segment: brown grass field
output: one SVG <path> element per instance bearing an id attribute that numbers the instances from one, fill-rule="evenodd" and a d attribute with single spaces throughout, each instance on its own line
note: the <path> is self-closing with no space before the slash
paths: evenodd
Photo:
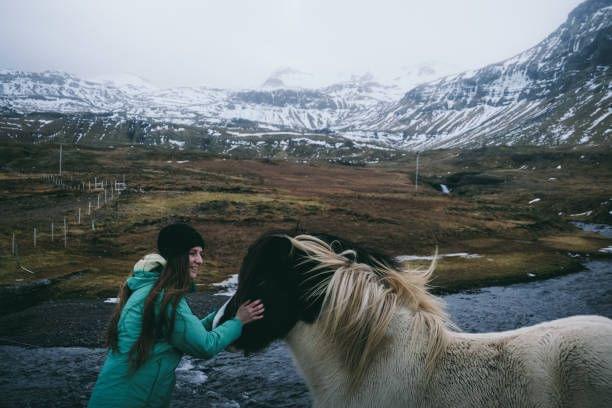
<path id="1" fill-rule="evenodd" d="M 599 249 L 610 245 L 610 240 L 574 228 L 569 222 L 581 220 L 610 223 L 612 202 L 612 153 L 586 149 L 491 148 L 465 152 L 451 150 L 427 152 L 421 155 L 421 176 L 418 192 L 414 186 L 415 156 L 409 153 L 400 160 L 358 167 L 316 162 L 305 163 L 283 160 L 236 160 L 194 152 L 179 152 L 140 147 L 99 148 L 65 147 L 64 182 L 75 187 L 95 178 L 110 180 L 126 178 L 129 190 L 95 211 L 96 230 L 92 232 L 87 207 L 90 200 L 97 204 L 97 194 L 62 188 L 40 178 L 44 174 L 57 173 L 57 145 L 26 145 L 1 143 L 0 192 L 0 285 L 19 285 L 49 277 L 53 283 L 49 296 L 56 298 L 112 296 L 139 257 L 155 249 L 155 237 L 160 228 L 171 221 L 187 221 L 199 229 L 207 240 L 206 261 L 198 283 L 205 287 L 237 272 L 250 243 L 266 230 L 300 228 L 333 233 L 393 255 L 426 255 L 464 252 L 481 255 L 477 258 L 445 257 L 439 261 L 432 284 L 442 291 L 529 279 L 528 273 L 542 278 L 580 269 L 580 264 L 573 254 L 597 256 Z M 17 258 L 11 255 L 12 233 L 16 234 L 20 265 L 34 272 L 28 273 L 18 266 Z M 68 248 L 63 246 L 63 217 L 68 223 Z M 452 186 L 451 195 L 440 194 L 439 182 Z M 50 220 L 56 224 L 54 242 L 50 238 Z M 33 227 L 38 228 L 37 247 L 33 248 Z M 81 211 L 81 225 L 75 222 L 78 207 Z M 591 210 L 589 215 L 574 216 Z"/>

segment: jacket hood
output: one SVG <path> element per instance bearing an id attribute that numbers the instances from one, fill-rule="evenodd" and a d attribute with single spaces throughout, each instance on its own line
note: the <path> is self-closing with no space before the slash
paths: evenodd
<path id="1" fill-rule="evenodd" d="M 159 277 L 160 273 L 166 265 L 166 260 L 161 256 L 157 254 L 148 254 L 136 263 L 133 269 L 132 276 L 128 278 L 127 283 L 128 287 L 133 291 L 138 289 L 144 286 L 154 284 Z"/>

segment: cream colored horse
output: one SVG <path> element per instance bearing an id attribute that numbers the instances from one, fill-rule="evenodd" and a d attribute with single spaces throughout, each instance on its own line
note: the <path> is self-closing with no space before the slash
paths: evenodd
<path id="1" fill-rule="evenodd" d="M 438 300 L 426 291 L 425 284 L 433 268 L 424 273 L 389 270 L 382 266 L 378 272 L 368 265 L 352 263 L 346 253 L 338 255 L 325 243 L 313 237 L 297 237 L 291 242 L 323 265 L 336 267 L 336 271 L 325 288 L 325 300 L 321 315 L 315 324 L 297 323 L 286 339 L 309 387 L 316 407 L 612 407 L 612 320 L 597 316 L 575 316 L 506 332 L 475 334 L 461 333 L 451 328 Z M 369 325 L 363 319 L 373 319 L 383 327 L 370 327 L 366 338 L 357 339 L 335 338 L 335 336 L 350 336 L 347 326 Z M 357 348 L 353 343 L 377 342 L 377 349 L 364 351 L 369 355 L 353 354 Z M 378 277 L 385 276 L 386 282 Z"/>

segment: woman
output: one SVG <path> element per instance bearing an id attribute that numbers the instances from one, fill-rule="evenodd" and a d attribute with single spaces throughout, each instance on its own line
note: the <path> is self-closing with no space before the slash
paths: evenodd
<path id="1" fill-rule="evenodd" d="M 193 281 L 202 263 L 202 251 L 205 245 L 201 235 L 187 224 L 173 224 L 161 229 L 158 238 L 158 254 L 147 255 L 135 264 L 132 275 L 122 287 L 117 305 L 107 333 L 107 343 L 110 348 L 89 401 L 89 407 L 163 407 L 169 405 L 175 382 L 175 370 L 184 353 L 201 358 L 210 358 L 225 348 L 240 337 L 243 325 L 262 318 L 264 309 L 260 301 L 244 303 L 238 310 L 235 317 L 212 330 L 214 312 L 200 320 L 191 311 L 184 297 L 194 286 Z"/>

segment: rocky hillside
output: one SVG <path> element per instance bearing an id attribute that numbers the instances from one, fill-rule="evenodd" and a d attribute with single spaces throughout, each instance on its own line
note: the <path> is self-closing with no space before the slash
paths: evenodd
<path id="1" fill-rule="evenodd" d="M 542 145 L 600 143 L 609 144 L 611 139 L 612 109 L 612 0 L 588 0 L 572 11 L 565 23 L 538 45 L 510 59 L 475 71 L 463 73 L 418 86 L 410 91 L 379 118 L 362 125 L 361 129 L 403 133 L 403 144 L 416 148 L 513 144 L 538 144 Z"/>

